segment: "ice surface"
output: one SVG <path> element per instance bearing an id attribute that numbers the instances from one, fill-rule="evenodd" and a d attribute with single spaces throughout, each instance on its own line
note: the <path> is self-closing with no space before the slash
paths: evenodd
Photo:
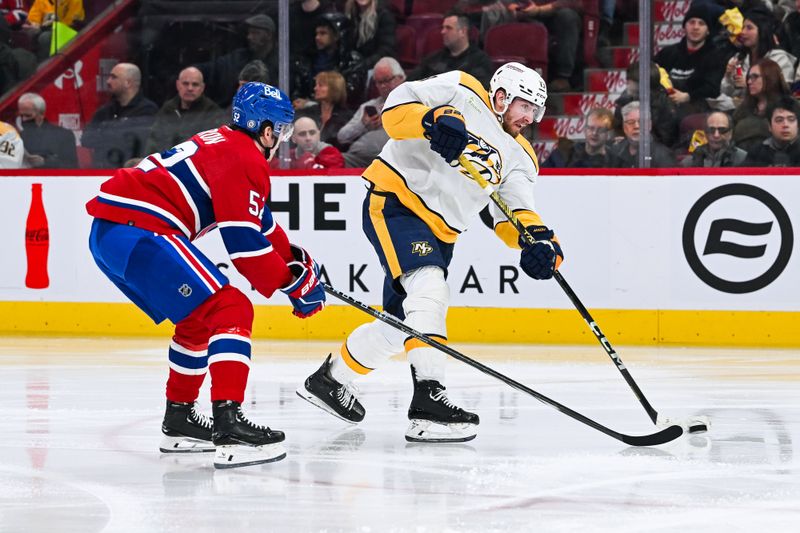
<path id="1" fill-rule="evenodd" d="M 728 350 L 619 348 L 621 357 L 656 410 L 672 419 L 708 414 L 712 430 L 654 448 L 631 448 L 457 361 L 448 362 L 448 391 L 452 400 L 482 416 L 477 439 L 465 444 L 414 444 L 404 441 L 411 381 L 406 362 L 398 358 L 358 383 L 368 417 L 356 427 L 327 415 L 296 396 L 294 390 L 339 343 L 256 343 L 245 410 L 253 421 L 286 431 L 288 458 L 279 463 L 215 472 L 211 454 L 181 456 L 158 453 L 166 371 L 166 341 L 134 340 L 0 338 L 0 435 L 0 532 L 7 532 L 312 531 L 519 532 L 798 531 L 800 520 L 800 478 L 794 444 L 800 440 L 800 352 L 788 350 Z M 564 347 L 462 345 L 455 348 L 616 431 L 632 434 L 652 433 L 656 429 L 600 346 Z M 207 382 L 200 403 L 208 411 Z"/>

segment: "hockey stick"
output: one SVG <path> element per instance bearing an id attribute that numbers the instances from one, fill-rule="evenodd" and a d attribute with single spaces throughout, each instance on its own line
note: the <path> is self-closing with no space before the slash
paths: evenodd
<path id="1" fill-rule="evenodd" d="M 660 420 L 657 412 L 648 401 L 620 358 L 589 312 L 579 299 L 560 272 L 556 270 L 553 276 L 578 311 L 607 353 L 632 390 L 654 424 L 660 424 L 669 423 L 664 419 Z M 533 244 L 535 240 L 494 188 L 475 168 L 465 156 L 461 155 L 458 160 L 461 165 L 468 173 L 471 179 L 476 182 L 487 192 L 492 200 L 503 213 L 528 244 Z M 693 433 L 707 431 L 707 424 L 700 420 L 696 420 L 688 426 L 688 431 Z"/>
<path id="2" fill-rule="evenodd" d="M 526 386 L 464 355 L 452 348 L 433 339 L 426 335 L 415 330 L 396 318 L 360 302 L 327 284 L 323 283 L 324 290 L 329 294 L 389 325 L 407 334 L 484 373 L 493 377 L 514 388 L 527 394 L 569 416 L 613 438 L 632 446 L 652 446 L 667 443 L 681 436 L 684 429 L 679 425 L 672 425 L 662 430 L 652 434 L 639 436 L 626 435 L 610 429 Z"/>

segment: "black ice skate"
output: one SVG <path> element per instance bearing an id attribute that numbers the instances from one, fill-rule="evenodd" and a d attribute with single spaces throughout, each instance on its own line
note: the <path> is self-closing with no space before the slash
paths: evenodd
<path id="1" fill-rule="evenodd" d="M 272 430 L 268 427 L 256 425 L 246 418 L 238 402 L 230 401 L 213 401 L 212 405 L 213 415 L 213 426 L 212 441 L 216 448 L 214 466 L 219 469 L 231 468 L 273 462 L 285 458 L 286 452 L 282 444 L 285 438 L 284 432 Z"/>
<path id="2" fill-rule="evenodd" d="M 298 396 L 337 417 L 354 424 L 362 421 L 365 415 L 365 409 L 356 397 L 356 388 L 351 384 L 342 384 L 332 378 L 329 371 L 331 364 L 331 354 L 329 354 L 322 366 L 305 380 L 304 385 L 297 389 Z"/>
<path id="3" fill-rule="evenodd" d="M 215 449 L 212 443 L 212 420 L 197 411 L 196 403 L 171 402 L 167 400 L 165 413 L 162 425 L 163 438 L 159 448 L 162 453 L 186 453 L 211 452 Z"/>
<path id="4" fill-rule="evenodd" d="M 464 410 L 454 405 L 447 397 L 445 387 L 435 380 L 417 380 L 415 371 L 412 365 L 411 369 L 414 385 L 414 392 L 408 414 L 410 424 L 406 434 L 406 440 L 410 442 L 465 442 L 475 438 L 479 421 L 479 415 Z"/>

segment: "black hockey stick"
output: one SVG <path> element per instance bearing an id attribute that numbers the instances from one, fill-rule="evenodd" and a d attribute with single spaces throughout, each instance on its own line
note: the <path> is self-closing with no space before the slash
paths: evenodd
<path id="1" fill-rule="evenodd" d="M 623 362 L 590 314 L 559 271 L 555 271 L 553 276 L 578 311 L 616 366 L 644 408 L 654 424 L 658 424 L 658 413 L 651 405 L 627 369 Z M 461 165 L 468 173 L 471 179 L 478 183 L 490 196 L 493 201 L 529 245 L 536 241 L 519 220 L 515 214 L 492 186 L 475 168 L 465 156 L 461 155 L 458 160 Z"/>
<path id="2" fill-rule="evenodd" d="M 327 284 L 323 283 L 323 287 L 327 293 L 389 325 L 407 334 L 484 373 L 493 377 L 514 388 L 527 394 L 569 416 L 613 438 L 632 446 L 652 446 L 667 443 L 681 436 L 684 429 L 679 425 L 672 425 L 662 430 L 652 434 L 639 436 L 626 435 L 610 429 L 579 413 L 478 362 L 410 327 L 398 319 L 360 302 Z"/>

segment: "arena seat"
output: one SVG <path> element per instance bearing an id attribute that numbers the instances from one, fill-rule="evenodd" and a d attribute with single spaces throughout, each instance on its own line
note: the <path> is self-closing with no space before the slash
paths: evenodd
<path id="1" fill-rule="evenodd" d="M 545 80 L 547 79 L 548 56 L 548 30 L 543 24 L 536 22 L 528 22 L 526 23 L 510 23 L 493 26 L 486 32 L 484 42 L 484 50 L 492 58 L 500 57 L 519 56 L 524 57 L 524 63 L 529 67 L 539 70 Z"/>
<path id="2" fill-rule="evenodd" d="M 419 57 L 417 53 L 417 34 L 413 27 L 406 25 L 398 24 L 395 31 L 396 35 L 397 59 L 405 69 L 414 68 L 419 62 Z"/>

